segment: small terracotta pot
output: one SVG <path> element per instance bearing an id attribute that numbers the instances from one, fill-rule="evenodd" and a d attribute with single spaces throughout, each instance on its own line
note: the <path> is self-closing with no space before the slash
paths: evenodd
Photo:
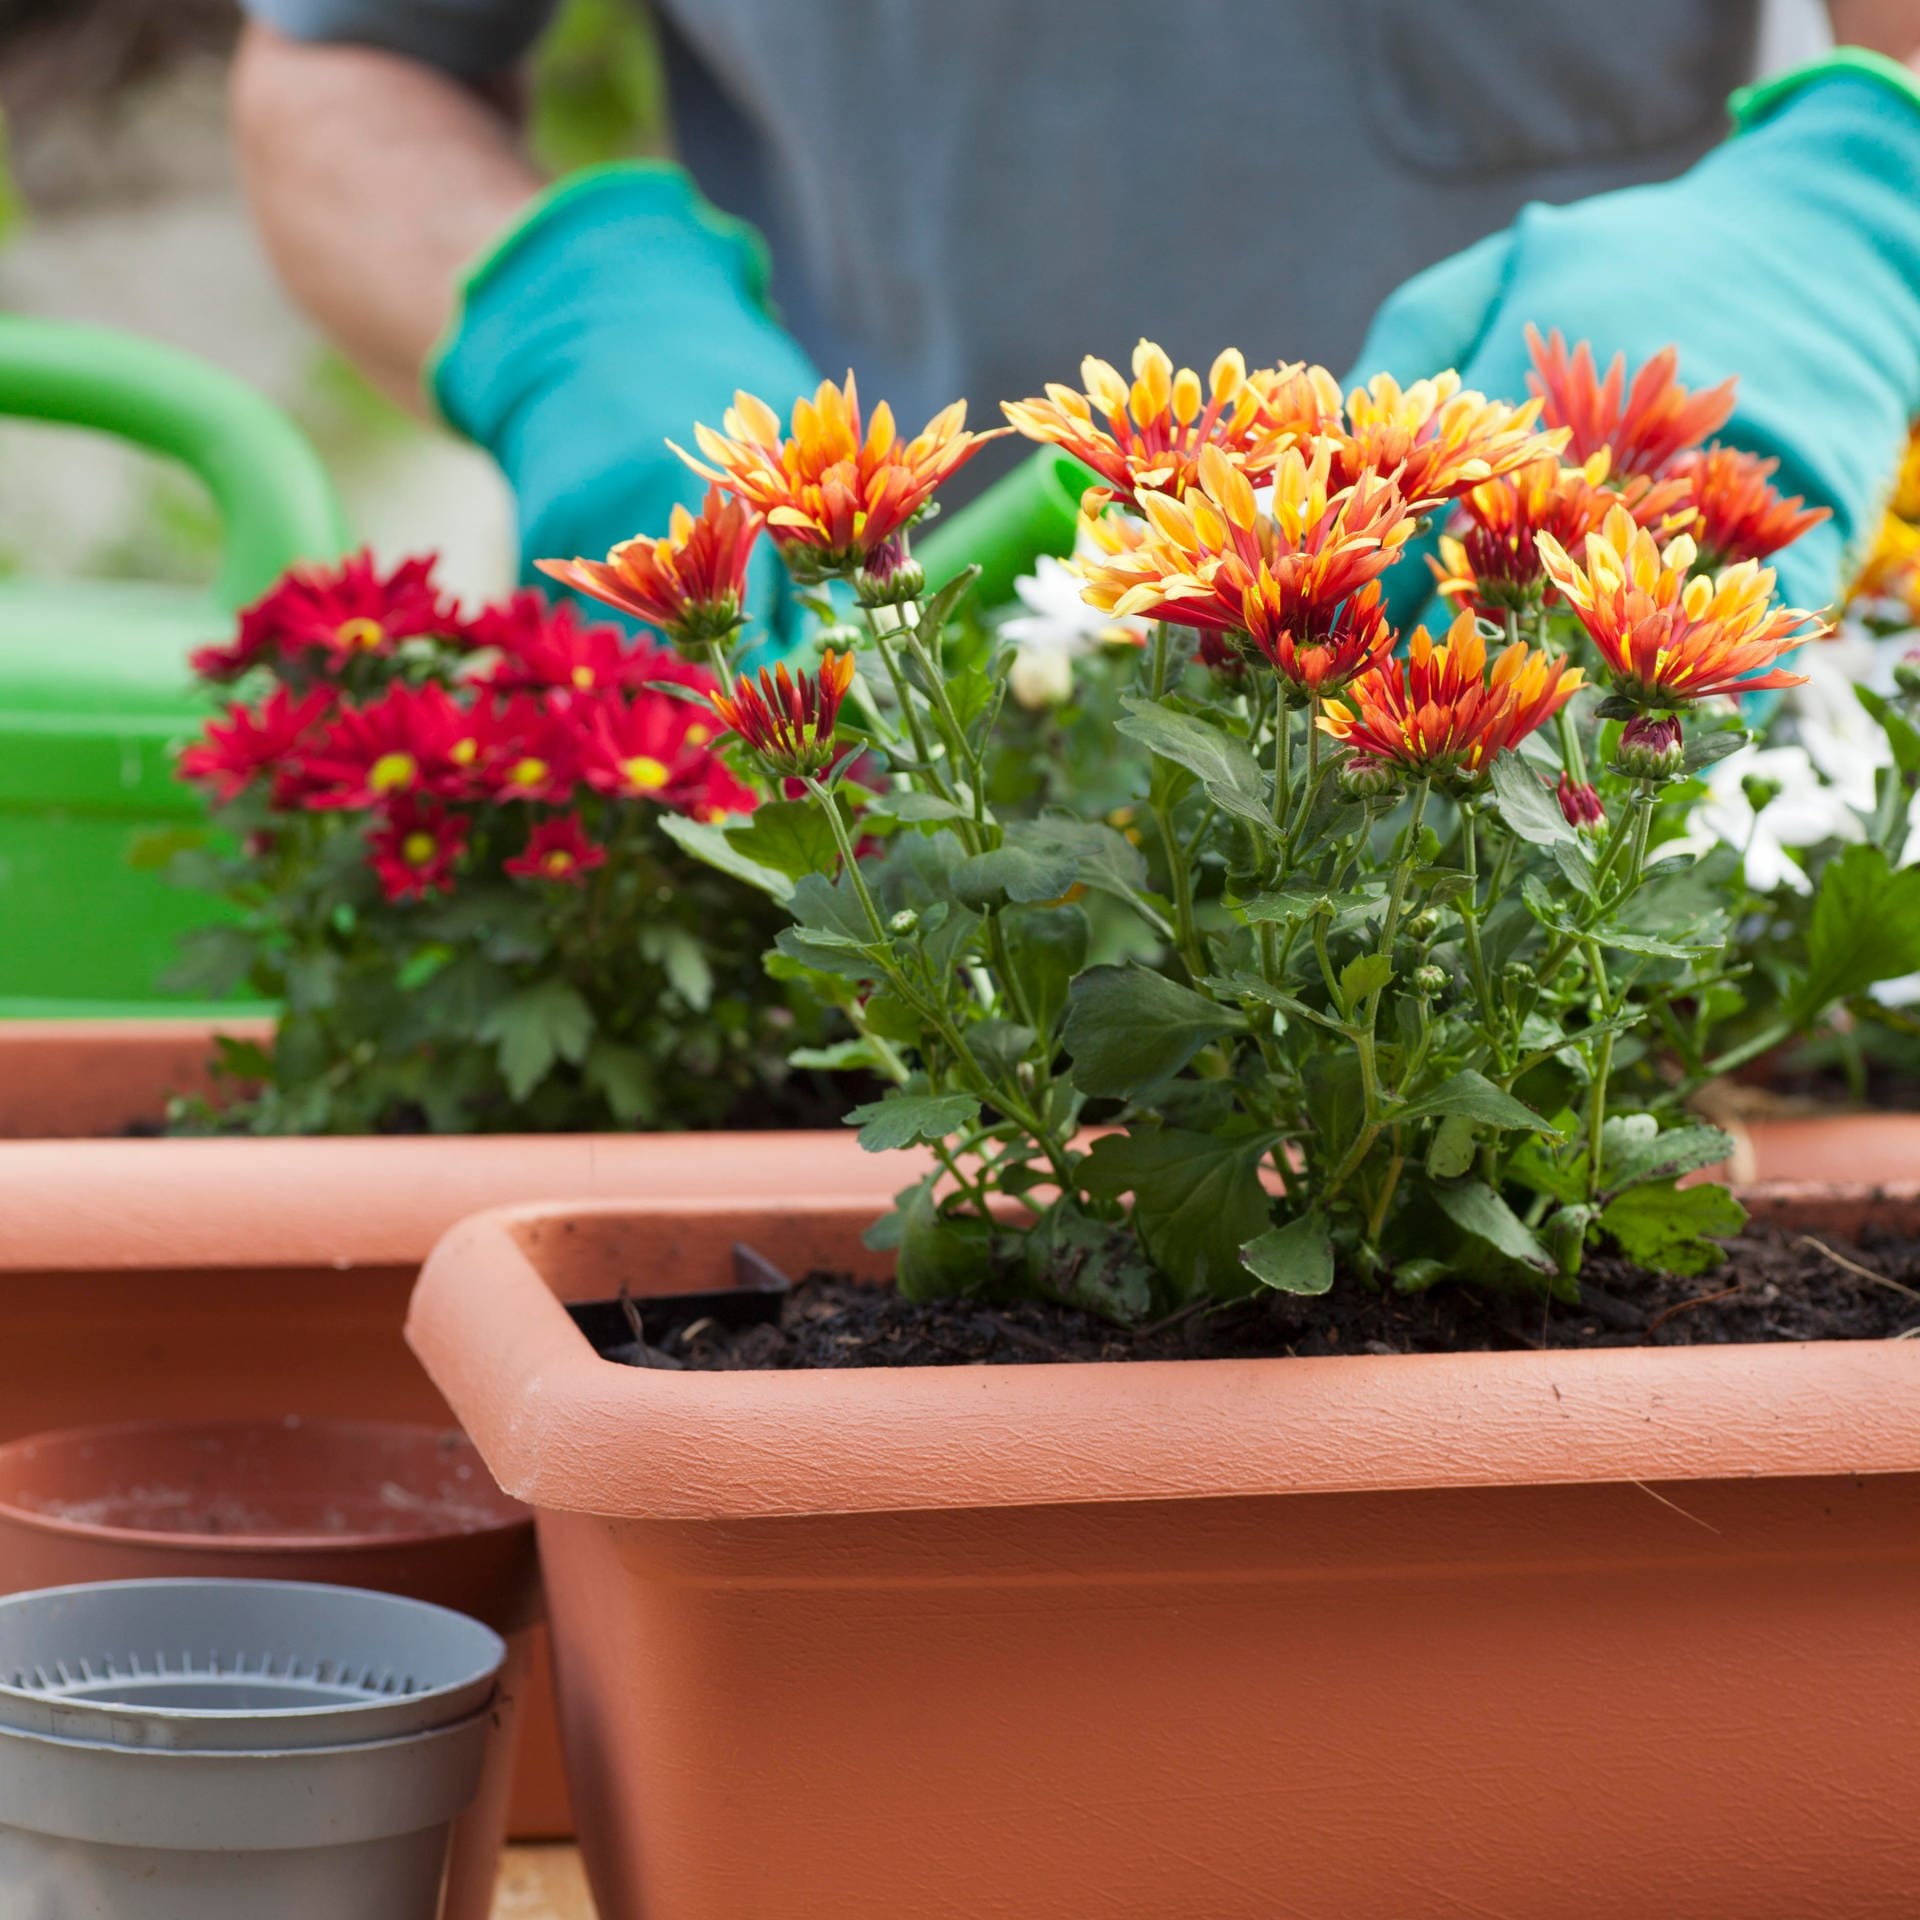
<path id="1" fill-rule="evenodd" d="M 1737 1185 L 1795 1183 L 1858 1185 L 1896 1184 L 1920 1178 L 1920 1112 L 1839 1112 L 1751 1117 L 1722 1122 L 1736 1143 L 1726 1173 Z"/>
<path id="2" fill-rule="evenodd" d="M 262 1023 L 189 1021 L 14 1021 L 0 1026 L 0 1441 L 97 1419 L 104 1408 L 128 1418 L 273 1420 L 288 1414 L 446 1425 L 449 1411 L 399 1337 L 409 1289 L 430 1246 L 454 1222 L 489 1205 L 573 1196 L 844 1196 L 874 1208 L 924 1169 L 915 1155 L 862 1153 L 851 1132 L 290 1139 L 121 1138 L 129 1122 L 160 1121 L 170 1091 L 206 1091 L 215 1032 L 260 1039 Z M 538 1634 L 511 1828 L 516 1837 L 561 1837 L 571 1831 L 541 1629 Z"/>
<path id="3" fill-rule="evenodd" d="M 1904 1914 L 1920 1877 L 1919 1756 L 1920 1342 L 817 1372 L 697 1373 L 624 1368 L 597 1358 L 562 1307 L 566 1299 L 723 1285 L 736 1240 L 773 1252 L 791 1269 L 876 1270 L 859 1241 L 871 1208 L 830 1203 L 533 1207 L 468 1220 L 437 1246 L 416 1289 L 407 1335 L 502 1483 L 537 1509 L 580 1839 L 602 1920 L 894 1920 L 938 1900 L 955 1913 L 1263 1920 L 1420 1912 L 1633 1920 L 1670 1912 L 1772 1920 Z M 1763 1199 L 1767 1207 L 1829 1229 L 1864 1201 Z M 1878 1218 L 1920 1226 L 1920 1187 L 1873 1203 Z"/>
<path id="4" fill-rule="evenodd" d="M 530 1514 L 499 1490 L 469 1442 L 458 1432 L 356 1421 L 277 1421 L 132 1422 L 45 1434 L 0 1445 L 0 1593 L 99 1581 L 205 1577 L 291 1580 L 369 1588 L 450 1607 L 479 1619 L 509 1640 L 496 1708 L 497 1722 L 478 1794 L 454 1829 L 442 1920 L 487 1920 L 505 1828 L 522 1701 L 530 1685 L 540 1607 L 539 1575 Z"/>

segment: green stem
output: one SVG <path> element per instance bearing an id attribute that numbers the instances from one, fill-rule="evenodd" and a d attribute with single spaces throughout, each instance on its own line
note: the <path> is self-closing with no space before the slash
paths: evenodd
<path id="1" fill-rule="evenodd" d="M 1615 1037 L 1611 1027 L 1601 1038 L 1589 1095 L 1587 1196 L 1590 1202 L 1596 1200 L 1603 1186 L 1604 1162 L 1603 1134 Z M 1645 784 L 1635 793 L 1633 825 L 1625 883 L 1615 902 L 1629 898 L 1640 884 L 1655 803 L 1655 791 Z M 1610 994 L 1603 953 L 1597 940 L 1584 943 L 1594 975 L 1595 995 L 1603 1019 L 1611 1020 L 1618 1007 Z"/>

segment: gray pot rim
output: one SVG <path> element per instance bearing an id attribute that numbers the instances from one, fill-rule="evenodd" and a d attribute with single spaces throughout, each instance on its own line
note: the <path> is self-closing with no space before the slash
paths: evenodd
<path id="1" fill-rule="evenodd" d="M 316 1583 L 189 1577 L 108 1582 L 37 1590 L 0 1598 L 0 1729 L 131 1751 L 269 1752 L 318 1749 L 391 1740 L 468 1718 L 490 1703 L 506 1648 L 498 1633 L 451 1609 L 374 1591 Z M 129 1625 L 113 1620 L 117 1611 L 131 1615 L 133 1651 L 214 1648 L 209 1667 L 229 1684 L 270 1691 L 276 1684 L 337 1693 L 334 1700 L 290 1706 L 176 1706 L 77 1696 L 69 1687 L 107 1686 L 112 1660 L 126 1655 Z M 148 1665 L 137 1677 L 152 1680 L 173 1671 Z M 218 1657 L 229 1643 L 242 1649 L 222 1667 Z M 29 1664 L 46 1678 L 40 1684 L 24 1683 Z M 242 1656 L 264 1648 L 257 1666 L 245 1668 Z M 304 1638 L 314 1644 L 287 1655 L 285 1647 Z M 99 1682 L 88 1679 L 94 1662 L 104 1666 Z"/>

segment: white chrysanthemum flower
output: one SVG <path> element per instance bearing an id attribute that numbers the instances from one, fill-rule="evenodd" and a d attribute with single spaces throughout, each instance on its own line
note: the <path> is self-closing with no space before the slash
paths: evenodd
<path id="1" fill-rule="evenodd" d="M 1048 554 L 1038 558 L 1033 574 L 1016 579 L 1015 590 L 1024 611 L 1003 621 L 1000 635 L 1017 649 L 1009 674 L 1009 689 L 1017 703 L 1031 710 L 1059 704 L 1070 697 L 1073 685 L 1073 661 L 1103 645 L 1144 645 L 1151 631 L 1150 623 L 1139 618 L 1117 617 L 1090 606 L 1082 598 L 1082 579 L 1069 563 Z M 1076 560 L 1093 553 L 1083 534 L 1076 548 Z"/>

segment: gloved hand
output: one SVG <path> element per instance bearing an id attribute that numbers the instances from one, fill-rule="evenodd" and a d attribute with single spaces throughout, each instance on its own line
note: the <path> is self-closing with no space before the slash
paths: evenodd
<path id="1" fill-rule="evenodd" d="M 1847 49 L 1732 98 L 1735 135 L 1677 179 L 1560 206 L 1529 205 L 1510 228 L 1408 280 L 1378 311 L 1349 384 L 1384 370 L 1405 381 L 1455 365 L 1469 387 L 1512 400 L 1526 396 L 1526 324 L 1591 342 L 1601 368 L 1619 350 L 1632 370 L 1670 342 L 1678 347 L 1678 377 L 1692 388 L 1739 376 L 1736 409 L 1720 439 L 1781 461 L 1774 485 L 1834 514 L 1776 556 L 1781 594 L 1791 605 L 1819 609 L 1841 590 L 1843 558 L 1871 536 L 1920 400 L 1920 86 L 1906 69 L 1879 56 Z M 1430 590 L 1409 564 L 1389 578 L 1416 602 L 1394 608 L 1397 619 L 1413 617 Z"/>
<path id="2" fill-rule="evenodd" d="M 794 399 L 815 389 L 819 375 L 768 310 L 764 246 L 753 229 L 712 209 L 678 166 L 636 161 L 574 175 L 550 191 L 466 274 L 460 312 L 428 370 L 430 389 L 448 421 L 495 456 L 518 501 L 521 577 L 531 581 L 536 558 L 601 557 L 621 539 L 664 534 L 676 501 L 697 509 L 706 487 L 665 444 L 669 438 L 690 448 L 696 419 L 717 427 L 737 388 L 753 392 L 785 416 Z M 749 579 L 749 617 L 755 629 L 790 637 L 792 613 L 784 571 L 763 539 Z"/>

